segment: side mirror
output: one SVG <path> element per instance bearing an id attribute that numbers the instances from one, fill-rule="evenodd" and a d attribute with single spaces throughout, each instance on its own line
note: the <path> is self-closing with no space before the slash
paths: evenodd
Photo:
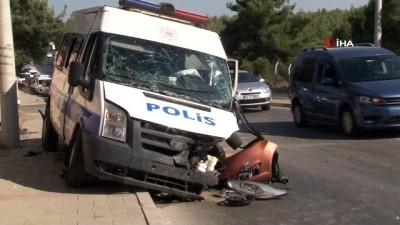
<path id="1" fill-rule="evenodd" d="M 84 71 L 85 67 L 83 63 L 73 61 L 70 65 L 68 77 L 68 83 L 73 87 L 77 87 L 75 86 L 82 85 L 83 87 L 87 87 L 89 86 L 89 82 L 83 79 L 84 77 Z"/>
<path id="2" fill-rule="evenodd" d="M 258 81 L 262 82 L 265 82 L 265 79 L 262 78 Z"/>

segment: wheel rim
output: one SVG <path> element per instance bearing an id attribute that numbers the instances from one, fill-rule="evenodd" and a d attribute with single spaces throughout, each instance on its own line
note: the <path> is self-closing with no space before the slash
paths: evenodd
<path id="1" fill-rule="evenodd" d="M 343 113 L 342 118 L 342 124 L 344 132 L 347 133 L 347 134 L 352 132 L 354 128 L 354 120 L 350 112 L 347 111 Z"/>

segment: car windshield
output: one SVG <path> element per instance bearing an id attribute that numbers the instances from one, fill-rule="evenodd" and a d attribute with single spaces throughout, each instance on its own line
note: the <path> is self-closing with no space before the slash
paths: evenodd
<path id="1" fill-rule="evenodd" d="M 103 55 L 103 71 L 105 75 L 104 80 L 110 82 L 155 92 L 170 96 L 200 103 L 226 110 L 230 110 L 232 95 L 232 90 L 229 73 L 225 59 L 204 53 L 155 42 L 129 37 L 111 34 L 106 34 L 105 51 Z"/>
<path id="2" fill-rule="evenodd" d="M 257 82 L 258 82 L 258 79 L 253 75 L 247 72 L 239 72 L 239 77 L 238 82 L 240 83 Z"/>
<path id="3" fill-rule="evenodd" d="M 392 55 L 394 56 L 375 56 L 361 57 L 345 59 L 339 61 L 339 66 L 342 74 L 345 81 L 350 82 L 357 82 L 372 81 L 383 80 L 400 79 L 400 57 Z"/>
<path id="4" fill-rule="evenodd" d="M 253 75 L 246 71 L 240 71 L 238 72 L 239 76 L 238 83 L 244 83 L 253 82 L 257 82 L 259 81 L 256 76 Z M 233 75 L 235 75 L 233 71 L 230 71 L 232 82 L 232 84 L 235 76 Z"/>

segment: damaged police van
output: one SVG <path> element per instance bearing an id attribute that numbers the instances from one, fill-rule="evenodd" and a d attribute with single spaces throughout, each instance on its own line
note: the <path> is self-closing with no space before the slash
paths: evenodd
<path id="1" fill-rule="evenodd" d="M 198 170 L 198 164 L 209 155 L 218 156 L 222 153 L 218 143 L 229 139 L 239 129 L 233 108 L 233 95 L 237 80 L 232 84 L 229 72 L 228 61 L 219 37 L 216 33 L 200 28 L 198 24 L 205 23 L 208 17 L 176 9 L 169 3 L 156 4 L 138 0 L 120 0 L 120 7 L 102 6 L 77 11 L 73 13 L 67 23 L 67 31 L 61 41 L 55 61 L 53 79 L 44 115 L 42 138 L 42 144 L 45 151 L 54 151 L 60 139 L 66 146 L 65 163 L 67 167 L 66 184 L 70 187 L 79 187 L 85 184 L 88 174 L 101 179 L 114 181 L 194 199 L 203 199 L 200 195 L 205 186 L 218 184 L 218 179 L 215 173 Z"/>

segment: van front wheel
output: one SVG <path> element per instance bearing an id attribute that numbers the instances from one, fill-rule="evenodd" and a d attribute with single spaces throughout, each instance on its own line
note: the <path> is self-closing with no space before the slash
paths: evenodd
<path id="1" fill-rule="evenodd" d="M 75 134 L 72 144 L 69 149 L 70 149 L 69 155 L 69 159 L 67 167 L 66 180 L 66 185 L 71 188 L 79 188 L 83 186 L 86 182 L 87 175 L 84 168 L 84 164 L 82 150 L 82 138 L 81 131 L 78 129 Z"/>
<path id="2" fill-rule="evenodd" d="M 358 130 L 355 118 L 353 114 L 350 109 L 346 109 L 342 111 L 341 118 L 341 122 L 342 130 L 346 135 L 351 136 L 356 136 L 354 135 L 358 134 Z"/>
<path id="3" fill-rule="evenodd" d="M 299 103 L 295 103 L 293 109 L 293 116 L 294 122 L 297 127 L 303 127 L 307 126 L 307 121 L 305 121 L 303 112 L 301 107 Z"/>

